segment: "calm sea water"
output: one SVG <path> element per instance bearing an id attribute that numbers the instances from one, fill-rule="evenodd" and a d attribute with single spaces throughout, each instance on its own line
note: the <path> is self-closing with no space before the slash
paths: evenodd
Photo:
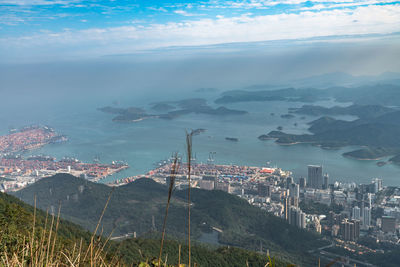
<path id="1" fill-rule="evenodd" d="M 174 152 L 184 152 L 185 130 L 189 129 L 204 128 L 208 131 L 193 138 L 194 148 L 198 161 L 206 162 L 210 152 L 215 152 L 215 163 L 261 166 L 265 166 L 267 162 L 287 170 L 293 171 L 295 177 L 306 176 L 308 164 L 323 164 L 323 172 L 329 172 L 331 180 L 361 183 L 368 182 L 375 177 L 383 177 L 385 185 L 400 185 L 400 167 L 392 165 L 378 167 L 375 161 L 361 161 L 344 158 L 341 153 L 356 149 L 355 147 L 348 147 L 338 150 L 325 150 L 309 145 L 280 146 L 271 141 L 261 141 L 256 137 L 282 126 L 285 132 L 300 133 L 307 132 L 307 123 L 317 118 L 308 116 L 304 119 L 297 115 L 292 119 L 284 119 L 279 116 L 288 113 L 288 107 L 300 107 L 303 103 L 276 102 L 244 103 L 225 105 L 231 108 L 247 110 L 249 114 L 238 116 L 215 116 L 191 114 L 172 120 L 150 119 L 135 123 L 112 123 L 112 115 L 100 112 L 95 108 L 113 104 L 113 100 L 118 100 L 121 107 L 136 106 L 148 108 L 148 103 L 156 100 L 171 99 L 167 94 L 154 97 L 138 97 L 134 95 L 114 96 L 116 97 L 75 94 L 67 97 L 51 98 L 20 96 L 17 101 L 5 102 L 0 108 L 0 130 L 2 134 L 7 133 L 9 126 L 18 127 L 34 123 L 47 124 L 69 137 L 69 142 L 63 144 L 49 145 L 30 153 L 35 154 L 41 153 L 54 156 L 59 159 L 65 156 L 75 157 L 83 161 L 92 161 L 96 157 L 100 157 L 100 162 L 109 163 L 114 160 L 124 160 L 130 165 L 129 169 L 104 180 L 109 181 L 119 178 L 145 173 L 154 167 L 154 163 L 167 158 Z M 217 95 L 191 94 L 193 95 L 180 95 L 180 98 L 189 97 L 207 97 L 214 100 Z M 226 141 L 225 137 L 239 138 L 239 142 Z M 315 104 L 330 106 L 336 104 L 332 101 Z M 340 118 L 350 120 L 355 117 L 345 116 Z"/>

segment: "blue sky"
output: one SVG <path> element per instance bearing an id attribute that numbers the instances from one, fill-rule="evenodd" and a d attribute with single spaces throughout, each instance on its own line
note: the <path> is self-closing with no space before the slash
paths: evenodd
<path id="1" fill-rule="evenodd" d="M 350 36 L 390 35 L 400 31 L 400 1 L 346 0 L 326 1 L 322 0 L 310 1 L 297 0 L 243 1 L 160 1 L 108 0 L 0 0 L 0 55 L 13 60 L 19 58 L 39 58 L 46 54 L 57 57 L 68 56 L 96 56 L 126 53 L 173 46 L 197 46 L 241 42 L 251 42 L 301 39 Z"/>

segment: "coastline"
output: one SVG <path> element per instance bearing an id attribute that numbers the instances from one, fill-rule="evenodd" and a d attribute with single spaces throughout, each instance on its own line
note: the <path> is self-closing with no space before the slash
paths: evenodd
<path id="1" fill-rule="evenodd" d="M 349 155 L 346 155 L 346 153 L 342 153 L 342 156 L 346 158 L 359 160 L 368 161 L 374 161 L 381 160 L 386 157 L 388 156 L 383 156 L 375 158 L 365 158 L 357 157 Z"/>

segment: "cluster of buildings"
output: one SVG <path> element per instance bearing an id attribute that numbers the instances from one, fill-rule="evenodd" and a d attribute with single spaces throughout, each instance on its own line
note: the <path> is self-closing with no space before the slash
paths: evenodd
<path id="1" fill-rule="evenodd" d="M 66 141 L 67 139 L 65 136 L 57 134 L 52 128 L 45 126 L 44 127 L 38 126 L 28 126 L 30 127 L 25 127 L 19 130 L 12 129 L 8 135 L 0 136 L 0 153 L 9 153 L 18 152 L 35 149 L 39 148 L 49 143 Z"/>
<path id="2" fill-rule="evenodd" d="M 25 152 L 25 151 L 39 148 L 47 144 L 63 142 L 67 141 L 66 136 L 57 134 L 52 128 L 45 126 L 39 126 L 35 125 L 22 128 L 21 130 L 11 129 L 9 135 L 0 136 L 0 191 L 4 192 L 18 190 L 44 177 L 52 176 L 57 173 L 69 173 L 75 176 L 80 176 L 95 181 L 99 180 L 129 167 L 126 163 L 114 162 L 112 164 L 84 163 L 74 158 L 64 158 L 58 161 L 54 157 L 38 155 L 26 158 L 16 153 Z"/>
<path id="3" fill-rule="evenodd" d="M 246 166 L 206 164 L 200 164 L 192 163 L 191 186 L 207 190 L 221 190 L 238 196 L 245 199 L 251 204 L 256 206 L 288 221 L 288 223 L 299 228 L 317 232 L 341 242 L 352 242 L 354 249 L 357 239 L 366 236 L 373 238 L 378 242 L 391 242 L 395 244 L 400 243 L 399 234 L 400 206 L 400 189 L 389 190 L 383 187 L 383 179 L 376 178 L 372 179 L 371 183 L 365 184 L 330 182 L 328 174 L 324 174 L 322 166 L 314 165 L 308 165 L 308 177 L 300 177 L 295 181 L 291 172 L 276 168 L 266 168 Z M 147 177 L 161 183 L 169 183 L 171 172 L 171 163 L 166 163 L 144 175 L 132 177 L 119 183 L 130 182 L 138 178 Z M 179 189 L 188 188 L 187 169 L 183 163 L 176 174 L 175 186 Z M 325 208 L 316 212 L 312 208 L 319 205 Z"/>
<path id="4" fill-rule="evenodd" d="M 47 156 L 32 156 L 26 159 L 19 155 L 17 156 L 7 156 L 0 158 L 0 191 L 15 191 L 35 182 L 39 179 L 51 176 L 58 173 L 67 173 L 79 177 L 83 177 L 92 181 L 97 181 L 103 178 L 128 168 L 128 164 L 120 163 L 105 164 L 95 163 L 84 163 L 74 158 L 64 158 L 58 161 L 54 158 Z"/>

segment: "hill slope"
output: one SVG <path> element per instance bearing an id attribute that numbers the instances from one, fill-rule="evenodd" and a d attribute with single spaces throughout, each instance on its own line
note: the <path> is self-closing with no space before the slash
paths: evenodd
<path id="1" fill-rule="evenodd" d="M 305 255 L 307 250 L 320 245 L 319 236 L 309 232 L 293 227 L 282 220 L 250 205 L 245 201 L 235 196 L 219 191 L 209 191 L 194 189 L 192 193 L 192 234 L 196 239 L 204 232 L 210 231 L 211 226 L 224 230 L 219 236 L 219 241 L 225 244 L 253 249 L 259 249 L 261 245 L 273 252 L 281 253 L 290 258 L 294 256 Z M 112 189 L 102 184 L 97 184 L 65 174 L 61 174 L 50 178 L 43 179 L 32 185 L 16 193 L 18 197 L 31 204 L 33 197 L 36 193 L 38 207 L 43 209 L 60 202 L 62 206 L 62 216 L 89 229 L 92 229 Z M 140 235 L 152 231 L 153 215 L 156 230 L 160 230 L 164 212 L 167 193 L 166 187 L 148 179 L 140 179 L 130 184 L 115 188 L 106 213 L 103 219 L 103 225 L 105 233 L 109 233 L 114 227 L 116 235 L 136 232 Z M 168 215 L 167 234 L 180 238 L 186 237 L 186 191 L 176 191 Z"/>
<path id="2" fill-rule="evenodd" d="M 3 258 L 6 252 L 10 260 L 12 254 L 17 253 L 22 248 L 25 240 L 30 240 L 33 228 L 34 208 L 26 204 L 14 197 L 0 192 L 0 265 L 3 266 Z M 225 247 L 217 248 L 212 248 L 196 244 L 192 245 L 192 260 L 201 266 L 245 266 L 247 261 L 250 266 L 263 266 L 267 261 L 266 256 L 260 253 L 252 252 L 237 248 L 229 248 Z M 106 248 L 107 256 L 103 258 L 106 262 L 106 266 L 116 266 L 116 259 L 121 259 L 120 264 L 123 266 L 136 266 L 141 262 L 153 259 L 157 257 L 159 252 L 160 240 L 156 239 L 144 239 L 128 239 L 121 242 L 109 241 Z M 83 251 L 88 247 L 92 234 L 84 230 L 79 226 L 64 220 L 60 220 L 57 233 L 53 232 L 53 237 L 57 235 L 55 250 L 55 260 L 64 266 L 70 266 L 62 253 L 68 255 L 68 251 L 72 251 L 75 244 L 80 244 L 82 239 Z M 168 255 L 168 264 L 178 264 L 179 244 L 185 243 L 185 241 L 181 242 L 170 240 L 164 244 L 164 255 Z M 35 223 L 36 240 L 40 240 L 45 226 L 46 217 L 46 213 L 40 210 L 36 210 Z M 187 248 L 184 244 L 181 251 L 181 262 L 187 262 Z M 286 266 L 283 261 L 277 260 L 279 266 Z M 48 217 L 47 230 L 52 217 Z M 8 266 L 16 266 L 9 262 Z M 48 247 L 45 241 L 43 247 Z M 29 261 L 29 254 L 28 252 L 27 261 Z"/>

